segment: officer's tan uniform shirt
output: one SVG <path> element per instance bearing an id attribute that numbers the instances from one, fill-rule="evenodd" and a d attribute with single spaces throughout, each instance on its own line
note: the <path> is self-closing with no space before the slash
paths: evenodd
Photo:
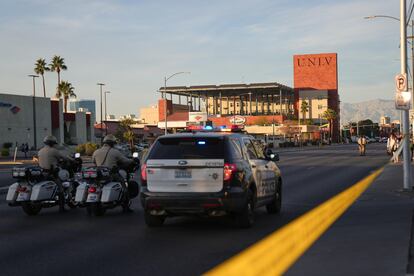
<path id="1" fill-rule="evenodd" d="M 126 166 L 133 162 L 131 160 L 127 158 L 120 152 L 116 149 L 112 148 L 109 146 L 105 144 L 104 146 L 94 152 L 92 158 L 93 162 L 98 166 L 102 166 L 112 168 L 115 166 Z M 105 158 L 106 155 L 106 160 Z"/>
<path id="2" fill-rule="evenodd" d="M 57 149 L 48 145 L 45 145 L 40 151 L 39 149 L 38 155 L 39 165 L 41 168 L 50 170 L 52 167 L 52 165 L 55 169 L 60 159 L 66 160 L 70 159 L 60 151 Z"/>

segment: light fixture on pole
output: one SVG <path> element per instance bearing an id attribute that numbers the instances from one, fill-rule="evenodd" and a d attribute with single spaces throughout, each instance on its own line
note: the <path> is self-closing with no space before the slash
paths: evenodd
<path id="1" fill-rule="evenodd" d="M 167 100 L 166 93 L 167 81 L 173 77 L 180 74 L 191 74 L 191 72 L 178 72 L 164 78 L 164 89 L 163 93 L 164 97 L 164 111 L 165 129 L 165 135 L 169 134 L 168 133 L 167 128 Z"/>
<path id="2" fill-rule="evenodd" d="M 33 126 L 34 144 L 34 148 L 37 149 L 37 133 L 36 118 L 36 114 L 35 93 L 35 78 L 37 78 L 40 76 L 31 74 L 29 75 L 28 76 L 32 78 L 33 84 L 33 94 L 32 98 L 33 112 Z"/>
<path id="3" fill-rule="evenodd" d="M 103 125 L 102 122 L 103 124 L 102 116 L 103 118 L 103 110 L 102 93 L 102 86 L 106 86 L 105 85 L 104 83 L 97 83 L 98 86 L 100 86 L 100 127 L 101 141 L 101 145 L 103 141 L 103 133 L 102 129 Z"/>

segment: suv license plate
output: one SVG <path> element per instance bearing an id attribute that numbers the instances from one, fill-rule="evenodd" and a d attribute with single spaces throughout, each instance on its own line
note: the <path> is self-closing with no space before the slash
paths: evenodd
<path id="1" fill-rule="evenodd" d="M 189 170 L 175 170 L 175 178 L 191 178 L 192 176 L 191 171 Z"/>

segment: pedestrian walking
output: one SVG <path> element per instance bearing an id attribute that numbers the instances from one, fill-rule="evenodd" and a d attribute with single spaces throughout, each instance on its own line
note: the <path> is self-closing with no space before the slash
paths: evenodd
<path id="1" fill-rule="evenodd" d="M 24 148 L 25 152 L 24 150 L 25 154 L 25 158 L 27 158 L 27 154 L 29 151 L 29 146 L 27 142 L 25 145 L 25 150 Z"/>
<path id="2" fill-rule="evenodd" d="M 364 136 L 360 136 L 358 139 L 358 144 L 360 156 L 364 156 L 366 153 L 366 147 L 367 141 L 365 137 Z"/>
<path id="3" fill-rule="evenodd" d="M 395 156 L 395 152 L 397 151 L 398 147 L 398 138 L 397 136 L 393 131 L 390 135 L 390 136 L 387 141 L 387 150 L 389 153 L 389 154 L 393 156 L 393 162 L 396 163 L 399 161 L 399 156 Z"/>

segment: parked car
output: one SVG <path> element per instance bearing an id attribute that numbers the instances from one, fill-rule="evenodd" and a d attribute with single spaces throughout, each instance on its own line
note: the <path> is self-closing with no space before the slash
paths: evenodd
<path id="1" fill-rule="evenodd" d="M 214 216 L 227 216 L 233 218 L 237 225 L 241 227 L 251 227 L 254 222 L 254 209 L 265 206 L 268 213 L 277 213 L 281 212 L 282 196 L 282 179 L 280 171 L 275 163 L 279 158 L 277 154 L 270 150 L 266 156 L 258 141 L 248 135 L 240 133 L 216 132 L 211 133 L 200 132 L 196 133 L 184 133 L 158 137 L 142 164 L 141 171 L 141 200 L 144 210 L 145 222 L 149 227 L 161 226 L 167 217 L 183 215 Z"/>

